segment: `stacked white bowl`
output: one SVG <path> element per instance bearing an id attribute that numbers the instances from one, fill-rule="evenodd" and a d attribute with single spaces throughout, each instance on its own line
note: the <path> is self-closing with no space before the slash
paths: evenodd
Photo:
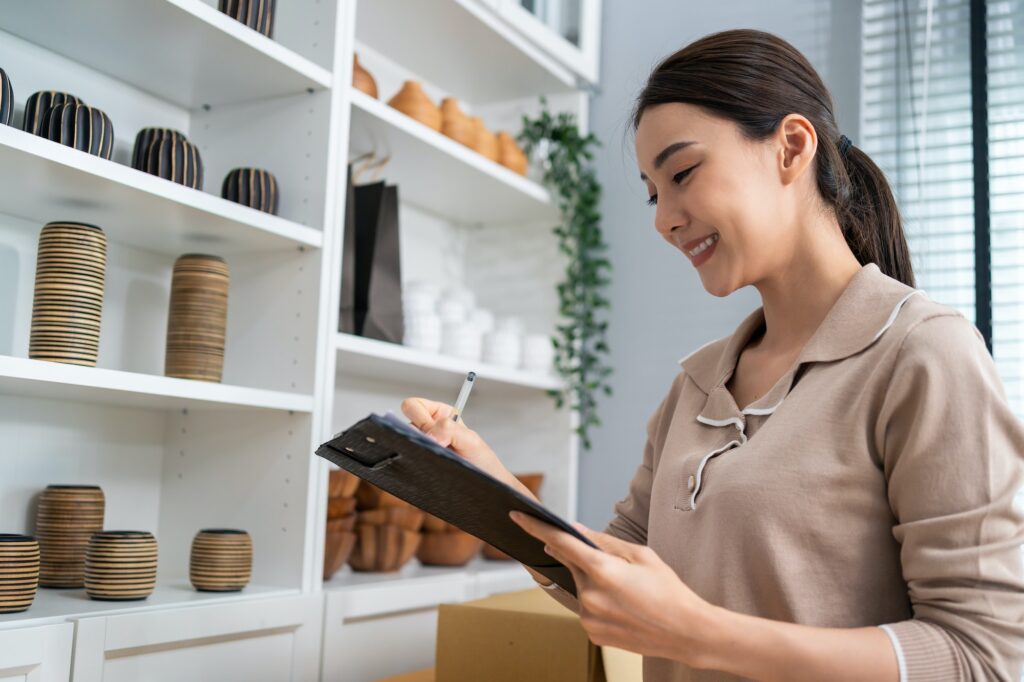
<path id="1" fill-rule="evenodd" d="M 442 338 L 442 353 L 468 360 L 479 360 L 482 352 L 482 331 L 476 319 L 475 295 L 465 288 L 458 287 L 446 289 L 438 305 L 443 325 Z"/>
<path id="2" fill-rule="evenodd" d="M 554 358 L 554 349 L 549 334 L 526 334 L 523 339 L 521 363 L 523 369 L 529 371 L 546 372 L 551 369 Z"/>
<path id="3" fill-rule="evenodd" d="M 408 283 L 403 287 L 404 345 L 433 352 L 440 351 L 442 343 L 442 318 L 438 311 L 439 289 L 434 285 L 424 282 L 417 281 Z"/>
<path id="4" fill-rule="evenodd" d="M 513 316 L 507 316 L 496 319 L 494 328 L 483 337 L 483 360 L 488 363 L 511 368 L 519 368 L 521 359 L 523 326 L 521 319 Z"/>

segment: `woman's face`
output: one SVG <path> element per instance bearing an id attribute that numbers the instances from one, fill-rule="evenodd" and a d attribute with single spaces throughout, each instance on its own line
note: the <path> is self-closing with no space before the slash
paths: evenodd
<path id="1" fill-rule="evenodd" d="M 636 151 L 641 176 L 655 209 L 655 227 L 664 239 L 684 253 L 699 273 L 705 290 L 716 296 L 725 296 L 737 289 L 757 282 L 776 268 L 785 267 L 786 255 L 794 252 L 793 206 L 778 170 L 782 151 L 772 137 L 766 142 L 753 142 L 744 137 L 735 123 L 711 115 L 694 105 L 668 102 L 644 110 L 636 134 Z"/>

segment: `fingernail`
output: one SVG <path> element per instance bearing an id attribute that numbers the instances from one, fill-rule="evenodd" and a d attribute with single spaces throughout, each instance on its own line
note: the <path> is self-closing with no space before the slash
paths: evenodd
<path id="1" fill-rule="evenodd" d="M 520 515 L 519 512 L 515 511 L 510 511 L 509 513 L 509 517 L 514 521 L 518 521 Z"/>

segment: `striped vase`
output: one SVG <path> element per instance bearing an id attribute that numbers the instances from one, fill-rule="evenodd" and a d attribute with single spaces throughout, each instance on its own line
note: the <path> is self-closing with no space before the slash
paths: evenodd
<path id="1" fill-rule="evenodd" d="M 51 106 L 44 115 L 43 124 L 44 136 L 53 141 L 109 160 L 113 156 L 114 132 L 111 120 L 102 110 L 82 104 L 67 103 L 61 105 Z"/>
<path id="2" fill-rule="evenodd" d="M 256 168 L 236 168 L 229 172 L 222 183 L 222 197 L 231 201 L 268 213 L 277 215 L 279 199 L 278 185 L 274 175 L 268 171 Z"/>
<path id="3" fill-rule="evenodd" d="M 231 17 L 268 37 L 272 37 L 276 0 L 219 0 L 219 10 Z"/>
<path id="4" fill-rule="evenodd" d="M 175 134 L 155 138 L 151 141 L 146 154 L 147 166 L 145 170 L 151 174 L 194 189 L 203 189 L 203 165 L 198 149 L 182 136 Z"/>
<path id="5" fill-rule="evenodd" d="M 82 104 L 82 100 L 74 95 L 57 91 L 39 91 L 30 96 L 27 100 L 24 115 L 23 130 L 32 134 L 47 137 L 43 127 L 44 117 L 49 108 L 69 103 Z"/>
<path id="6" fill-rule="evenodd" d="M 149 127 L 141 129 L 137 134 L 134 143 L 131 166 L 137 170 L 148 172 L 148 154 L 150 145 L 154 140 L 161 139 L 168 136 L 186 139 L 184 135 L 178 131 L 168 128 Z"/>
<path id="7" fill-rule="evenodd" d="M 8 76 L 4 70 L 0 67 L 0 124 L 7 125 L 12 125 L 14 106 L 14 96 L 12 84 Z"/>

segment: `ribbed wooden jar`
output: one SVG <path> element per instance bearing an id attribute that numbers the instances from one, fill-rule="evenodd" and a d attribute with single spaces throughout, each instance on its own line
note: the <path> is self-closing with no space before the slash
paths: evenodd
<path id="1" fill-rule="evenodd" d="M 111 120 L 102 110 L 82 104 L 68 103 L 60 105 L 52 106 L 45 111 L 42 127 L 44 131 L 43 135 L 53 141 L 108 160 L 112 157 L 114 141 L 114 132 Z"/>
<path id="2" fill-rule="evenodd" d="M 147 150 L 144 154 L 146 165 L 144 169 L 148 173 L 194 189 L 202 190 L 203 184 L 203 164 L 198 148 L 179 134 L 155 136 L 150 142 Z"/>
<path id="3" fill-rule="evenodd" d="M 217 382 L 221 381 L 224 357 L 229 283 L 229 270 L 225 260 L 215 256 L 187 253 L 176 260 L 172 279 L 165 360 L 165 372 L 166 376 Z"/>
<path id="4" fill-rule="evenodd" d="M 29 351 L 29 358 L 90 366 L 96 366 L 99 347 L 106 264 L 106 237 L 99 227 L 82 223 L 54 222 L 43 227 L 39 241 Z"/>
<path id="5" fill-rule="evenodd" d="M 246 531 L 234 529 L 203 529 L 197 534 L 192 543 L 190 561 L 190 579 L 193 586 L 199 591 L 222 592 L 240 591 L 249 583 L 251 576 L 253 553 L 251 538 Z"/>
<path id="6" fill-rule="evenodd" d="M 230 201 L 264 212 L 277 215 L 279 200 L 279 193 L 278 184 L 274 175 L 267 170 L 256 168 L 235 168 L 226 175 L 222 185 L 222 197 Z"/>
<path id="7" fill-rule="evenodd" d="M 157 569 L 157 541 L 151 533 L 143 531 L 102 531 L 92 535 L 87 549 L 85 567 L 85 589 L 91 599 L 103 601 L 129 601 L 146 599 L 155 588 Z"/>
<path id="8" fill-rule="evenodd" d="M 23 129 L 32 134 L 46 137 L 46 133 L 43 126 L 45 113 L 52 107 L 63 105 L 67 103 L 82 104 L 82 100 L 76 96 L 64 92 L 54 91 L 40 91 L 31 95 L 26 102 L 24 114 Z"/>
<path id="9" fill-rule="evenodd" d="M 40 551 L 37 541 L 29 536 L 14 534 L 0 534 L 0 614 L 24 612 L 33 604 L 39 581 Z"/>
<path id="10" fill-rule="evenodd" d="M 14 109 L 14 98 L 13 87 L 9 77 L 4 70 L 0 67 L 0 124 L 7 125 L 12 125 Z"/>
<path id="11" fill-rule="evenodd" d="M 84 583 L 85 556 L 90 537 L 103 528 L 105 504 L 104 492 L 97 486 L 83 485 L 50 485 L 44 490 L 39 499 L 36 516 L 36 534 L 41 550 L 40 586 L 54 588 L 81 588 Z"/>
<path id="12" fill-rule="evenodd" d="M 268 37 L 272 37 L 275 14 L 275 0 L 219 0 L 219 10 L 231 17 Z"/>

